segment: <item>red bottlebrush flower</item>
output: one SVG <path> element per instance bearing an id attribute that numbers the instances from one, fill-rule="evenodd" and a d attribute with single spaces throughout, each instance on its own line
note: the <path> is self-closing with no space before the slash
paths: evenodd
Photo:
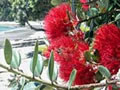
<path id="1" fill-rule="evenodd" d="M 84 11 L 88 11 L 89 7 L 89 5 L 87 4 L 83 5 L 82 6 L 82 7 Z"/>
<path id="2" fill-rule="evenodd" d="M 94 71 L 91 66 L 87 65 L 81 64 L 82 63 L 77 60 L 73 60 L 71 61 L 65 62 L 61 65 L 60 66 L 60 76 L 66 83 L 69 79 L 69 77 L 71 73 L 74 68 L 77 70 L 76 79 L 75 77 L 74 85 L 80 85 L 94 83 L 94 78 L 95 74 Z"/>
<path id="3" fill-rule="evenodd" d="M 61 54 L 56 57 L 58 57 L 57 60 L 60 64 L 60 76 L 63 80 L 67 82 L 69 79 L 70 74 L 74 68 L 77 70 L 76 78 L 74 84 L 75 85 L 80 85 L 84 84 L 93 83 L 94 81 L 94 76 L 95 74 L 93 68 L 88 65 L 87 67 L 86 62 L 86 60 L 84 58 L 84 52 L 89 49 L 88 45 L 85 43 L 81 42 L 77 42 L 75 47 L 74 45 L 75 45 L 74 42 L 72 42 L 70 43 L 74 44 L 73 47 L 69 47 L 69 44 L 68 47 L 63 47 L 62 52 Z"/>
<path id="4" fill-rule="evenodd" d="M 80 2 L 85 4 L 86 2 L 87 4 L 87 0 L 80 0 Z"/>
<path id="5" fill-rule="evenodd" d="M 82 7 L 84 11 L 88 11 L 89 7 L 89 5 L 85 3 L 87 3 L 87 0 L 81 0 L 79 1 L 83 4 Z"/>
<path id="6" fill-rule="evenodd" d="M 71 58 L 76 58 L 78 60 L 82 59 L 80 58 L 83 57 L 83 52 L 89 49 L 89 47 L 87 43 L 77 41 L 77 39 L 73 39 L 72 37 L 66 37 L 64 36 L 55 41 L 51 43 L 49 47 L 48 48 L 47 52 L 45 52 L 45 56 L 49 57 L 51 50 L 53 50 L 55 54 L 56 55 L 58 56 L 55 56 L 56 61 L 59 62 L 63 62 L 69 60 L 73 59 Z"/>
<path id="7" fill-rule="evenodd" d="M 74 22 L 71 21 L 67 13 L 68 12 L 72 15 L 71 11 L 72 12 L 69 4 L 65 3 L 64 3 L 60 5 L 55 7 L 56 8 L 52 8 L 48 13 L 48 15 L 46 15 L 44 22 L 45 20 L 45 26 L 46 34 L 48 38 L 48 40 L 52 41 L 56 40 L 60 37 L 63 36 L 67 36 L 69 33 L 69 31 L 73 30 L 73 23 L 74 25 L 76 21 L 77 23 L 76 19 L 74 20 L 72 21 Z"/>
<path id="8" fill-rule="evenodd" d="M 77 75 L 75 80 L 74 85 L 80 85 L 84 84 L 93 83 L 94 81 L 94 75 L 95 75 L 94 71 L 91 66 L 90 66 L 86 64 L 86 60 L 84 58 L 84 52 L 87 50 L 89 50 L 89 48 L 88 44 L 82 41 L 78 41 L 78 40 L 74 38 L 76 37 L 68 37 L 62 36 L 64 37 L 59 38 L 59 40 L 52 42 L 49 48 L 49 52 L 48 50 L 47 55 L 50 55 L 50 51 L 53 50 L 54 52 L 54 57 L 57 63 L 58 62 L 60 65 L 60 69 L 59 67 L 60 73 L 60 77 L 66 82 L 68 81 L 70 74 L 73 68 L 74 70 L 74 67 L 77 71 Z"/>
<path id="9" fill-rule="evenodd" d="M 75 25 L 77 21 L 74 17 L 74 20 L 70 20 L 68 16 L 67 12 L 70 12 L 71 14 L 71 9 L 69 5 L 69 4 L 64 3 L 56 7 L 51 9 L 47 16 L 45 18 L 45 26 L 46 34 L 48 38 L 50 41 L 50 47 L 49 45 L 48 50 L 45 54 L 45 56 L 49 58 L 51 50 L 54 52 L 54 57 L 56 61 L 56 62 L 60 64 L 60 74 L 61 78 L 65 81 L 68 81 L 70 74 L 73 68 L 77 69 L 77 76 L 74 84 L 77 85 L 87 84 L 93 82 L 94 82 L 94 75 L 95 75 L 94 71 L 91 66 L 87 64 L 85 59 L 84 56 L 84 52 L 87 50 L 89 50 L 89 48 L 88 44 L 83 41 L 84 35 L 81 31 L 75 31 L 74 29 L 74 25 Z"/>
<path id="10" fill-rule="evenodd" d="M 120 68 L 120 44 L 119 40 L 120 42 L 120 38 L 119 34 L 120 36 L 120 31 L 118 27 L 113 24 L 106 24 L 104 25 L 98 29 L 98 32 L 97 30 L 95 39 L 94 44 L 94 48 L 98 50 L 100 55 L 100 63 L 109 69 L 112 74 L 116 74 L 117 73 L 119 68 Z"/>

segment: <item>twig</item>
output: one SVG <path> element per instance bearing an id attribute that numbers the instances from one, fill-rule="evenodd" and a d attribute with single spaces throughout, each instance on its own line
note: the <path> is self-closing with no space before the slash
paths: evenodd
<path id="1" fill-rule="evenodd" d="M 100 0 L 94 0 L 84 3 L 81 4 L 90 4 L 95 3 Z"/>
<path id="2" fill-rule="evenodd" d="M 33 27 L 26 19 L 26 22 L 30 28 L 36 31 L 45 31 L 45 30 L 41 28 L 37 28 Z"/>
<path id="3" fill-rule="evenodd" d="M 117 20 L 116 20 L 109 22 L 109 24 L 113 23 L 117 23 L 115 22 L 120 21 L 120 19 L 119 19 Z"/>
<path id="4" fill-rule="evenodd" d="M 26 78 L 32 81 L 35 81 L 43 84 L 57 88 L 64 90 L 68 90 L 68 87 L 66 86 L 61 85 L 53 83 L 52 85 L 50 82 L 49 82 L 41 80 L 42 79 L 34 78 L 34 79 L 30 76 L 24 74 L 24 73 L 17 71 L 13 69 L 11 69 L 8 67 L 2 64 L 0 64 L 0 68 L 1 67 L 5 69 L 10 72 L 14 73 L 18 75 L 22 75 L 21 76 Z M 109 81 L 106 83 L 107 82 L 101 83 L 87 84 L 84 85 L 74 86 L 71 87 L 70 90 L 75 90 L 88 89 L 94 87 L 102 87 L 115 84 L 118 82 L 120 82 L 120 80 L 113 80 Z"/>
<path id="5" fill-rule="evenodd" d="M 85 85 L 76 86 L 72 87 L 72 90 L 74 89 L 75 90 L 76 89 L 81 90 L 82 89 L 86 89 L 98 87 L 102 87 L 115 84 L 118 82 L 120 82 L 120 80 L 110 80 L 112 81 L 107 81 L 107 84 L 106 82 L 102 83 L 89 84 Z"/>
<path id="6" fill-rule="evenodd" d="M 106 14 L 110 14 L 116 11 L 117 10 L 113 10 L 103 13 L 101 13 L 95 16 L 90 17 L 86 19 L 79 21 L 77 25 L 76 25 L 77 27 L 80 23 L 88 21 L 96 18 L 102 16 Z"/>
<path id="7" fill-rule="evenodd" d="M 18 75 L 22 75 L 21 76 L 26 78 L 32 81 L 34 81 L 42 83 L 46 85 L 47 85 L 57 88 L 61 88 L 65 90 L 67 90 L 67 87 L 65 86 L 55 84 L 51 84 L 51 82 L 44 81 L 40 79 L 34 78 L 34 80 L 32 76 L 25 75 L 24 73 L 17 71 L 13 69 L 11 69 L 8 67 L 0 63 L 0 67 L 4 68 L 5 69 L 9 72 L 11 72 Z"/>

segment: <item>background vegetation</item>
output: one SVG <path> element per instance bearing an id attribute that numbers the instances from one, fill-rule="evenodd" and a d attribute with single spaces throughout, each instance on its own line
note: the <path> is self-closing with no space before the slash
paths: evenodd
<path id="1" fill-rule="evenodd" d="M 49 0 L 0 0 L 0 21 L 17 21 L 24 25 L 27 20 L 31 20 L 36 21 L 34 20 L 39 20 L 43 19 L 45 15 L 52 6 L 50 2 L 52 1 Z"/>

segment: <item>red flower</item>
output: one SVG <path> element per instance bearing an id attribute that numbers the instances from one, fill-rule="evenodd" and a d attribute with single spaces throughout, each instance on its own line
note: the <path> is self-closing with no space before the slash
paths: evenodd
<path id="1" fill-rule="evenodd" d="M 45 20 L 45 26 L 46 34 L 47 36 L 50 41 L 52 40 L 52 41 L 56 40 L 60 37 L 63 36 L 67 36 L 72 29 L 73 31 L 73 24 L 76 24 L 75 22 L 77 22 L 76 19 L 72 21 L 74 22 L 72 24 L 72 22 L 69 18 L 67 12 L 69 12 L 72 16 L 70 5 L 66 3 L 64 3 L 60 5 L 55 7 L 56 8 L 52 8 L 48 13 L 48 15 L 46 15 L 44 22 Z"/>
<path id="2" fill-rule="evenodd" d="M 76 79 L 75 77 L 74 85 L 80 85 L 94 83 L 94 78 L 95 74 L 94 71 L 91 66 L 87 65 L 81 64 L 82 63 L 77 60 L 73 60 L 71 61 L 65 62 L 61 65 L 60 66 L 60 78 L 61 76 L 62 80 L 63 78 L 66 83 L 69 79 L 69 77 L 71 73 L 74 68 L 77 70 Z"/>
<path id="3" fill-rule="evenodd" d="M 84 57 L 84 52 L 89 49 L 88 45 L 86 43 L 82 42 L 76 42 L 76 43 L 71 41 L 72 46 L 71 44 L 70 47 L 68 43 L 67 47 L 62 47 L 62 52 L 61 54 L 57 56 L 57 60 L 60 64 L 60 76 L 63 80 L 67 82 L 69 79 L 70 74 L 74 68 L 77 70 L 76 78 L 74 84 L 75 85 L 80 85 L 84 84 L 93 83 L 94 81 L 94 75 L 95 75 L 94 71 L 91 66 L 87 65 L 86 62 L 85 58 Z"/>
<path id="4" fill-rule="evenodd" d="M 89 7 L 89 5 L 85 3 L 87 3 L 87 0 L 81 0 L 79 1 L 83 4 L 82 7 L 84 10 L 84 11 L 88 11 Z"/>
<path id="5" fill-rule="evenodd" d="M 69 4 L 64 3 L 56 7 L 51 9 L 47 16 L 45 18 L 45 24 L 46 34 L 48 38 L 50 41 L 50 46 L 48 48 L 47 52 L 45 52 L 45 56 L 49 58 L 51 50 L 52 51 L 54 52 L 54 57 L 56 61 L 56 62 L 60 64 L 60 74 L 61 78 L 65 81 L 68 81 L 71 71 L 75 68 L 77 70 L 77 74 L 74 85 L 75 84 L 76 85 L 86 84 L 94 82 L 94 75 L 95 75 L 94 71 L 91 66 L 87 63 L 84 57 L 84 52 L 87 50 L 89 50 L 89 48 L 88 44 L 83 41 L 84 35 L 81 31 L 78 31 L 74 30 L 74 26 L 76 23 L 77 22 L 75 18 L 73 19 L 75 20 L 70 20 L 67 13 L 69 11 L 71 14 L 71 9 L 69 5 Z"/>
<path id="6" fill-rule="evenodd" d="M 98 50 L 100 55 L 100 63 L 109 69 L 112 74 L 116 74 L 117 73 L 119 68 L 120 68 L 120 41 L 119 43 L 120 39 L 120 31 L 118 27 L 117 27 L 113 24 L 106 24 L 104 25 L 98 29 L 98 32 L 97 30 L 95 39 L 94 44 L 94 48 Z"/>
<path id="7" fill-rule="evenodd" d="M 80 0 L 81 3 L 87 3 L 87 0 Z"/>
<path id="8" fill-rule="evenodd" d="M 57 40 L 51 43 L 49 47 L 48 48 L 47 52 L 45 52 L 45 56 L 49 57 L 51 50 L 53 50 L 55 54 L 55 57 L 56 61 L 60 63 L 60 62 L 64 62 L 68 60 L 72 60 L 73 58 L 77 60 L 80 60 L 81 59 L 82 61 L 83 57 L 84 51 L 88 50 L 89 48 L 88 44 L 84 42 L 77 41 L 77 39 L 71 37 L 67 37 L 63 36 L 64 37 L 61 37 Z"/>
<path id="9" fill-rule="evenodd" d="M 82 42 L 75 40 L 77 39 L 73 39 L 73 37 L 60 37 L 62 38 L 58 38 L 60 39 L 52 43 L 51 44 L 49 48 L 50 51 L 49 52 L 50 54 L 51 48 L 54 52 L 54 57 L 56 61 L 60 64 L 60 69 L 59 67 L 60 72 L 60 76 L 63 80 L 67 82 L 69 78 L 70 74 L 73 68 L 74 70 L 74 67 L 77 71 L 77 75 L 75 80 L 74 85 L 79 85 L 86 84 L 94 82 L 94 75 L 95 75 L 94 71 L 91 66 L 87 65 L 86 62 L 86 61 L 84 57 L 84 52 L 87 50 L 89 50 L 89 47 L 87 43 L 80 41 Z"/>
<path id="10" fill-rule="evenodd" d="M 83 5 L 82 6 L 82 7 L 84 11 L 88 11 L 89 7 L 89 5 L 87 4 Z"/>

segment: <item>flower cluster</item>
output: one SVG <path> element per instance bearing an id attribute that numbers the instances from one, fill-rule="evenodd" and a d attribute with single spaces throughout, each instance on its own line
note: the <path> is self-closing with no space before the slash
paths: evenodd
<path id="1" fill-rule="evenodd" d="M 71 21 L 69 15 L 68 17 L 68 13 L 71 13 L 71 9 L 69 5 L 69 4 L 64 3 L 64 4 L 61 5 L 51 9 L 48 14 L 47 16 L 46 14 L 45 21 L 45 26 L 46 34 L 50 42 L 51 40 L 51 42 L 57 40 L 59 37 L 64 36 L 68 36 L 70 31 L 74 30 L 73 29 L 73 25 L 72 22 L 75 24 L 76 20 L 73 14 L 74 21 L 75 22 Z"/>
<path id="2" fill-rule="evenodd" d="M 93 49 L 96 49 L 99 53 L 99 57 L 98 64 L 90 63 L 92 62 L 96 62 L 91 60 L 91 62 L 87 61 L 85 56 L 84 56 L 86 51 L 89 51 L 89 47 L 88 43 L 85 42 L 84 38 L 85 34 L 80 30 L 76 30 L 75 26 L 77 23 L 78 22 L 74 14 L 75 13 L 72 13 L 70 6 L 68 3 L 64 3 L 51 9 L 48 13 L 45 18 L 45 28 L 47 37 L 50 42 L 50 45 L 44 55 L 49 58 L 51 50 L 52 51 L 54 52 L 54 57 L 56 61 L 60 66 L 59 68 L 60 76 L 65 82 L 67 82 L 71 73 L 72 70 L 75 69 L 77 70 L 76 78 L 74 82 L 74 85 L 80 85 L 92 83 L 96 82 L 98 80 L 95 80 L 95 75 L 97 71 L 96 69 L 98 65 L 102 65 L 108 68 L 112 75 L 116 74 L 117 73 L 119 68 L 120 68 L 120 35 L 120 29 L 116 26 L 113 24 L 105 24 L 100 27 L 96 32 L 95 34 L 95 38 L 93 44 Z M 80 0 L 81 3 L 86 3 L 86 0 Z"/>
<path id="3" fill-rule="evenodd" d="M 97 30 L 95 39 L 94 44 L 94 48 L 98 50 L 100 55 L 100 59 L 99 61 L 100 63 L 108 68 L 112 74 L 116 74 L 117 73 L 119 68 L 120 68 L 120 41 L 119 43 L 120 39 L 120 29 L 116 26 L 113 24 L 106 24 L 102 26 Z"/>
<path id="4" fill-rule="evenodd" d="M 67 82 L 69 78 L 71 72 L 74 68 L 78 71 L 77 72 L 76 78 L 74 84 L 76 85 L 80 85 L 84 84 L 93 83 L 94 81 L 94 76 L 95 74 L 93 69 L 91 65 L 87 63 L 84 57 L 84 52 L 90 49 L 88 44 L 84 42 L 83 37 L 84 39 L 84 34 L 79 30 L 80 31 L 75 30 L 74 26 L 77 21 L 75 17 L 74 19 L 74 15 L 75 14 L 71 13 L 71 9 L 69 5 L 69 4 L 64 3 L 50 10 L 50 11 L 46 17 L 45 18 L 45 24 L 46 34 L 50 42 L 50 46 L 49 46 L 47 51 L 45 54 L 48 58 L 52 49 L 54 53 L 54 57 L 56 61 L 57 62 L 58 62 L 60 66 L 59 69 L 60 73 L 60 77 L 65 81 Z M 72 19 L 69 19 L 67 12 L 70 12 L 73 18 Z M 82 78 L 85 77 L 87 78 Z"/>

